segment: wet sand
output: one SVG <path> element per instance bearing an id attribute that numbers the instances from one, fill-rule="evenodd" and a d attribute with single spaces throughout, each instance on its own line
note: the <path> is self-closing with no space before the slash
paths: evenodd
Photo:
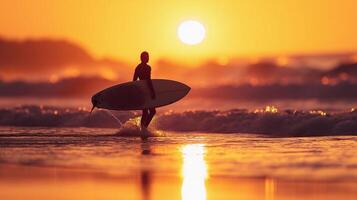
<path id="1" fill-rule="evenodd" d="M 268 200 L 279 199 L 322 199 L 326 200 L 333 199 L 342 199 L 351 200 L 355 199 L 357 193 L 356 189 L 357 183 L 354 181 L 303 181 L 283 180 L 271 178 L 250 178 L 216 177 L 213 176 L 206 179 L 200 179 L 200 177 L 188 177 L 160 176 L 159 173 L 146 170 L 135 172 L 129 176 L 118 176 L 101 172 L 82 170 L 76 170 L 52 167 L 51 168 L 18 166 L 10 165 L 2 165 L 0 168 L 0 196 L 4 199 L 26 199 L 30 200 L 47 199 L 106 199 L 110 200 L 127 199 L 141 199 L 145 200 L 154 199 L 180 199 L 184 200 L 193 199 L 197 200 L 210 199 L 246 199 L 259 200 L 264 199 Z"/>
<path id="2" fill-rule="evenodd" d="M 356 156 L 357 136 L 342 136 L 287 138 L 271 138 L 258 135 L 240 134 L 180 133 L 168 132 L 166 137 L 153 137 L 143 140 L 138 137 L 123 137 L 113 136 L 115 129 L 61 128 L 19 128 L 9 127 L 0 129 L 0 197 L 7 200 L 20 199 L 138 199 L 148 200 L 153 199 L 193 199 L 197 200 L 210 199 L 250 199 L 254 200 L 289 199 L 354 199 L 357 195 L 357 160 Z"/>

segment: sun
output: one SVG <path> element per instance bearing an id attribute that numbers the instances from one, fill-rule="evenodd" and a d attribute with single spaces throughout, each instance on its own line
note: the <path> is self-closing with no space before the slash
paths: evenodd
<path id="1" fill-rule="evenodd" d="M 180 41 L 188 45 L 195 45 L 200 43 L 204 40 L 206 31 L 205 28 L 202 23 L 192 20 L 188 20 L 183 22 L 179 25 L 177 32 Z"/>

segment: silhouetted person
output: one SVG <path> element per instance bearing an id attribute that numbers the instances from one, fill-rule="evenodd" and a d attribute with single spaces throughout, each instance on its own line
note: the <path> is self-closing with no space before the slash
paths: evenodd
<path id="1" fill-rule="evenodd" d="M 151 97 L 155 100 L 156 96 L 151 79 L 151 67 L 147 64 L 149 60 L 149 56 L 148 52 L 145 51 L 141 53 L 141 63 L 136 67 L 133 79 L 133 81 L 136 81 L 137 79 L 142 80 L 146 80 L 149 88 L 151 92 Z M 154 116 L 156 112 L 155 108 L 149 108 L 147 109 L 143 109 L 142 112 L 141 124 L 141 128 L 147 128 Z"/>

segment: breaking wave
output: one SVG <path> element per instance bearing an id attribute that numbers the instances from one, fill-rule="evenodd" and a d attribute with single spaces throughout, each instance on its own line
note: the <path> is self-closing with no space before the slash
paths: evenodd
<path id="1" fill-rule="evenodd" d="M 156 129 L 160 130 L 184 132 L 188 131 L 203 132 L 230 133 L 252 133 L 267 134 L 277 136 L 347 135 L 357 135 L 357 112 L 353 108 L 352 111 L 329 113 L 319 110 L 302 111 L 290 110 L 279 111 L 276 107 L 268 107 L 252 111 L 236 109 L 225 111 L 196 111 L 174 112 L 159 113 L 154 121 Z M 123 112 L 98 110 L 90 115 L 88 110 L 84 108 L 66 108 L 35 106 L 21 106 L 12 108 L 4 108 L 0 109 L 0 125 L 5 126 L 31 126 L 54 127 L 83 127 L 120 128 L 123 130 L 130 120 L 138 120 L 141 113 L 128 111 Z"/>

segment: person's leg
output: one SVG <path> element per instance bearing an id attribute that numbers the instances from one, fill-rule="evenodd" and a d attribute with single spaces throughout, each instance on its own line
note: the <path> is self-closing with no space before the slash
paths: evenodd
<path id="1" fill-rule="evenodd" d="M 156 109 L 154 108 L 150 108 L 149 111 L 148 116 L 146 120 L 146 127 L 148 127 L 153 118 L 156 113 Z"/>
<path id="2" fill-rule="evenodd" d="M 146 127 L 148 127 L 146 125 L 149 113 L 148 114 L 148 109 L 143 109 L 142 111 L 141 124 L 141 128 Z"/>

